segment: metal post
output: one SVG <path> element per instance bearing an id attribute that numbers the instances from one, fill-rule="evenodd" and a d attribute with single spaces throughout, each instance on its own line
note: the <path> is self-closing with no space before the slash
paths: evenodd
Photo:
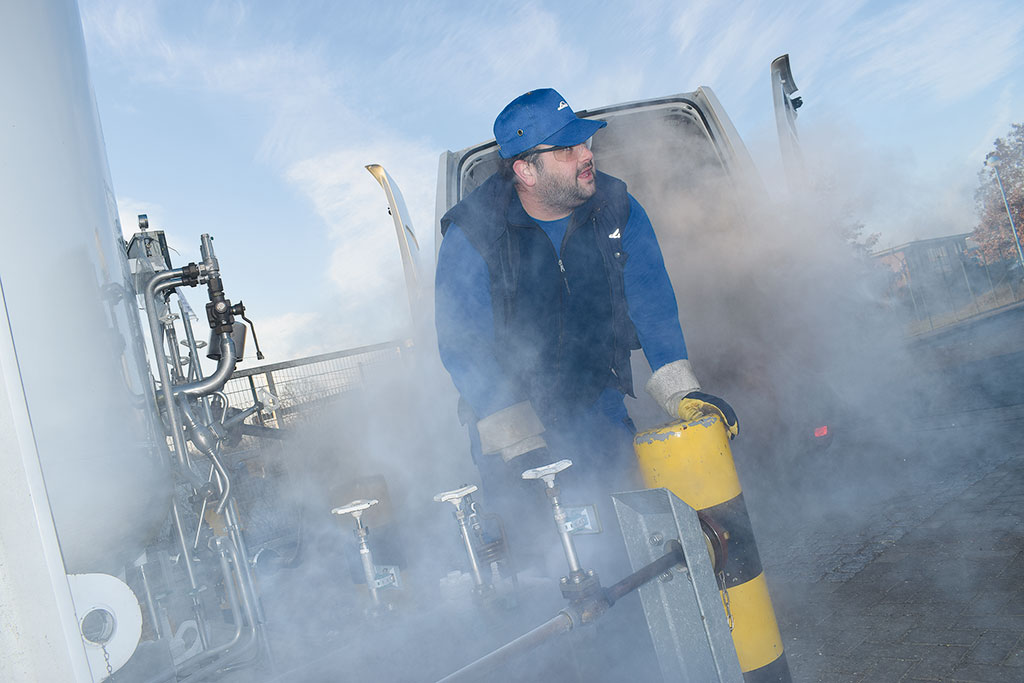
<path id="1" fill-rule="evenodd" d="M 988 158 L 986 162 L 994 170 L 998 184 L 1013 234 L 1019 258 L 1022 268 L 1024 268 L 1024 251 L 1022 251 L 1020 240 L 1005 193 L 998 168 L 1000 161 L 1000 157 L 992 153 Z"/>
<path id="2" fill-rule="evenodd" d="M 980 313 L 981 310 L 976 297 L 975 297 L 966 269 L 962 255 L 961 254 L 960 264 L 967 288 L 975 309 L 976 313 Z"/>

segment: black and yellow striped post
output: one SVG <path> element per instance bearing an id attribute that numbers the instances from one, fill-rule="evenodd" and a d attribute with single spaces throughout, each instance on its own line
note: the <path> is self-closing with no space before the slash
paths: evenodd
<path id="1" fill-rule="evenodd" d="M 746 683 L 789 683 L 791 679 L 781 639 L 724 425 L 719 417 L 707 416 L 697 421 L 688 423 L 680 421 L 637 434 L 633 443 L 646 487 L 667 489 L 707 518 L 727 536 L 727 551 L 724 566 L 715 568 L 739 663 Z"/>

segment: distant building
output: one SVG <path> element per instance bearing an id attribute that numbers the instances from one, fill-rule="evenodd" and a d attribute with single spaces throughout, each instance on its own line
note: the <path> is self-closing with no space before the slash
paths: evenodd
<path id="1" fill-rule="evenodd" d="M 889 292 L 890 302 L 910 319 L 927 323 L 926 329 L 938 327 L 1017 300 L 1022 293 L 1014 277 L 1013 262 L 988 263 L 970 239 L 971 232 L 919 240 L 875 252 L 871 256 L 890 271 Z"/>
<path id="2" fill-rule="evenodd" d="M 919 284 L 923 285 L 946 279 L 950 272 L 960 270 L 960 265 L 970 250 L 967 244 L 967 239 L 971 233 L 963 233 L 955 235 L 918 240 L 873 253 L 871 256 L 887 266 L 896 275 L 892 283 L 897 287 Z"/>

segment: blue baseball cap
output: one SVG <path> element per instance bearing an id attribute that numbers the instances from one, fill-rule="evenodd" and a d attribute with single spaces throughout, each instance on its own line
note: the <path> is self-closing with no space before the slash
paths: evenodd
<path id="1" fill-rule="evenodd" d="M 593 136 L 596 131 L 605 126 L 606 122 L 578 118 L 559 93 L 549 87 L 528 92 L 516 98 L 504 108 L 495 121 L 493 130 L 501 158 L 511 158 L 537 145 L 570 146 L 581 143 Z"/>

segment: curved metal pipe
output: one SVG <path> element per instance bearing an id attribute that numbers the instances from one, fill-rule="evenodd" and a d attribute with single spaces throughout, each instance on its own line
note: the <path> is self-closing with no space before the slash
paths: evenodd
<path id="1" fill-rule="evenodd" d="M 219 338 L 220 342 L 221 357 L 214 373 L 202 380 L 173 387 L 173 393 L 177 395 L 181 394 L 192 397 L 204 396 L 219 391 L 226 383 L 234 371 L 237 359 L 234 343 L 229 333 L 222 333 Z"/>
<path id="2" fill-rule="evenodd" d="M 228 562 L 228 556 L 231 552 L 230 541 L 220 536 L 215 542 L 217 546 L 225 590 L 235 627 L 233 637 L 227 642 L 213 648 L 204 651 L 178 665 L 178 670 L 187 669 L 198 664 L 203 664 L 236 646 L 241 641 L 243 630 L 243 620 L 241 611 L 239 607 L 239 599 L 235 587 L 233 574 Z M 201 675 L 207 667 L 203 667 L 193 673 L 189 677 Z M 249 631 L 255 632 L 250 622 Z"/>
<path id="3" fill-rule="evenodd" d="M 161 392 L 165 405 L 176 458 L 183 473 L 195 488 L 200 489 L 205 485 L 205 481 L 192 468 L 188 458 L 185 443 L 181 431 L 181 423 L 172 394 L 172 383 L 163 346 L 164 336 L 163 328 L 157 316 L 156 296 L 160 292 L 182 284 L 183 268 L 156 273 L 145 286 L 144 298 L 152 342 L 156 359 L 157 370 L 161 385 Z"/>
<path id="4" fill-rule="evenodd" d="M 205 676 L 212 671 L 226 669 L 242 663 L 243 657 L 258 644 L 256 619 L 251 602 L 242 583 L 242 570 L 236 544 L 220 537 L 217 541 L 219 550 L 224 545 L 230 555 L 240 584 L 241 602 L 247 624 L 245 641 L 239 646 L 242 620 L 236 610 L 239 592 L 236 592 L 230 576 L 225 574 L 225 586 L 234 598 L 232 614 L 236 624 L 236 636 L 228 643 L 196 656 L 197 659 L 212 654 L 219 655 L 230 649 L 234 650 L 223 657 L 230 657 L 232 661 L 226 663 L 215 659 L 190 674 L 185 680 L 209 681 Z M 222 570 L 226 563 L 222 558 Z"/>
<path id="5" fill-rule="evenodd" d="M 227 412 L 229 405 L 229 401 L 227 395 L 222 391 L 216 391 L 218 392 L 213 392 L 212 396 L 216 396 L 220 399 L 222 408 L 221 413 L 219 420 L 220 424 L 224 424 L 226 418 Z M 212 421 L 212 414 L 211 419 Z"/>
<path id="6" fill-rule="evenodd" d="M 197 422 L 185 397 L 181 395 L 178 400 L 185 426 L 190 430 L 193 442 L 211 461 L 223 483 L 221 489 L 221 497 L 216 510 L 217 514 L 222 514 L 231 492 L 231 479 L 216 453 L 217 440 L 210 430 Z"/>

